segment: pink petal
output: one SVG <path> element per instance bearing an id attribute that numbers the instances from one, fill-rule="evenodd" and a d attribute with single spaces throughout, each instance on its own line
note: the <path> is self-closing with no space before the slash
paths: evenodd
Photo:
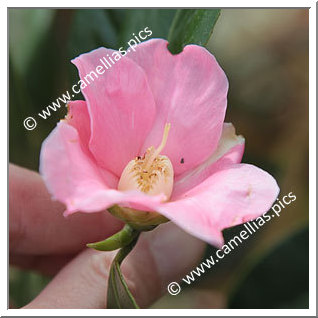
<path id="1" fill-rule="evenodd" d="M 67 123 L 72 126 L 76 129 L 79 135 L 79 139 L 80 139 L 83 150 L 89 153 L 88 147 L 90 138 L 91 131 L 90 124 L 90 119 L 88 111 L 86 102 L 81 100 L 73 101 L 68 102 L 68 113 L 66 117 Z"/>
<path id="2" fill-rule="evenodd" d="M 47 186 L 51 194 L 58 200 L 65 204 L 67 208 L 66 215 L 79 211 L 86 212 L 96 212 L 101 211 L 115 204 L 119 204 L 138 209 L 155 210 L 157 206 L 164 198 L 162 195 L 150 197 L 143 193 L 139 192 L 120 192 L 111 188 L 117 188 L 118 178 L 106 171 L 101 171 L 84 151 L 81 146 L 77 130 L 62 120 L 51 133 L 42 145 L 40 163 L 40 171 Z"/>
<path id="3" fill-rule="evenodd" d="M 66 123 L 72 126 L 76 129 L 78 133 L 82 151 L 87 155 L 91 161 L 96 165 L 99 172 L 105 180 L 112 180 L 111 184 L 116 187 L 119 179 L 106 169 L 99 167 L 96 163 L 96 161 L 89 148 L 89 143 L 91 132 L 90 119 L 88 111 L 87 104 L 85 101 L 77 100 L 79 101 L 70 101 L 68 104 L 68 113 L 66 117 Z"/>
<path id="4" fill-rule="evenodd" d="M 66 216 L 74 213 L 79 211 L 89 213 L 101 211 L 105 210 L 110 207 L 116 204 L 121 205 L 119 206 L 127 207 L 141 211 L 155 212 L 160 204 L 165 199 L 163 195 L 149 196 L 141 192 L 137 191 L 122 192 L 113 189 L 109 190 L 104 189 L 91 194 L 86 196 L 85 198 L 83 197 L 75 203 L 68 207 L 64 214 Z"/>
<path id="5" fill-rule="evenodd" d="M 234 126 L 230 123 L 224 123 L 221 137 L 219 141 L 218 146 L 214 153 L 204 162 L 199 166 L 192 170 L 184 173 L 176 177 L 173 191 L 171 199 L 173 201 L 186 192 L 198 185 L 215 172 L 221 169 L 222 166 L 234 163 L 238 163 L 241 162 L 244 150 L 244 137 L 236 135 Z"/>
<path id="6" fill-rule="evenodd" d="M 58 200 L 64 203 L 68 206 L 72 206 L 73 202 L 101 189 L 108 189 L 117 185 L 118 179 L 109 172 L 107 178 L 103 177 L 95 163 L 85 153 L 82 148 L 77 130 L 73 127 L 67 124 L 66 121 L 61 121 L 42 144 L 40 160 L 40 171 L 51 194 Z"/>
<path id="7" fill-rule="evenodd" d="M 212 54 L 202 47 L 194 45 L 187 45 L 179 55 L 172 55 L 167 48 L 167 41 L 160 39 L 153 39 L 140 44 L 135 48 L 136 52 L 130 52 L 127 56 L 141 66 L 145 72 L 156 103 L 157 114 L 154 126 L 143 147 L 143 152 L 151 145 L 156 146 L 160 143 L 165 123 L 172 123 L 167 144 L 162 154 L 167 155 L 172 162 L 176 176 L 193 168 L 201 163 L 216 149 L 222 130 L 227 101 L 228 81 L 223 71 Z M 180 163 L 183 157 L 184 164 Z"/>
<path id="8" fill-rule="evenodd" d="M 266 172 L 254 166 L 245 164 L 232 164 L 215 173 L 195 188 L 183 195 L 182 199 L 173 202 L 169 202 L 159 207 L 158 212 L 162 214 L 191 234 L 209 243 L 220 247 L 223 243 L 222 230 L 228 227 L 234 226 L 251 220 L 259 216 L 268 211 L 279 193 L 279 189 L 275 179 Z"/>
<path id="9" fill-rule="evenodd" d="M 82 91 L 88 105 L 91 122 L 91 130 L 92 130 L 89 148 L 95 157 L 99 165 L 111 171 L 119 176 L 129 161 L 140 154 L 141 147 L 153 124 L 153 120 L 155 115 L 155 109 L 154 100 L 143 70 L 131 60 L 126 57 L 121 57 L 111 68 L 107 69 L 104 67 L 102 61 L 107 65 L 104 57 L 111 64 L 109 57 L 116 51 L 100 48 L 89 53 L 81 55 L 72 61 L 78 68 L 81 80 L 85 81 L 85 76 L 91 84 L 82 90 Z M 99 75 L 96 69 L 99 66 L 103 67 L 104 73 Z M 94 81 L 86 75 L 91 73 Z M 98 79 L 92 72 L 97 73 Z"/>

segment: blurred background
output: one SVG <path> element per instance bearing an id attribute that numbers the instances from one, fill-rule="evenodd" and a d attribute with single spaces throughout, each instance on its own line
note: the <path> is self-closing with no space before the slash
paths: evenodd
<path id="1" fill-rule="evenodd" d="M 280 217 L 268 222 L 250 239 L 246 241 L 189 287 L 184 286 L 184 291 L 177 296 L 167 295 L 154 304 L 152 308 L 308 308 L 309 259 L 308 240 L 308 177 L 308 136 L 308 9 L 223 9 L 207 47 L 213 53 L 228 76 L 230 85 L 226 121 L 234 123 L 238 133 L 246 137 L 246 149 L 243 160 L 263 168 L 275 177 L 281 189 L 280 197 L 292 191 L 298 199 L 283 210 Z M 9 9 L 9 158 L 11 162 L 38 171 L 40 145 L 59 120 L 65 116 L 66 110 L 63 106 L 49 118 L 38 122 L 36 129 L 28 132 L 23 125 L 25 117 L 34 116 L 78 81 L 76 68 L 69 61 L 76 56 L 101 46 L 117 49 L 125 45 L 132 35 L 147 26 L 153 31 L 152 37 L 166 38 L 176 10 L 152 9 Z M 51 279 L 33 272 L 10 268 L 9 290 L 11 307 L 15 308 L 23 306 L 36 296 Z M 224 231 L 226 241 L 241 230 L 241 225 Z M 205 257 L 216 251 L 209 245 Z"/>

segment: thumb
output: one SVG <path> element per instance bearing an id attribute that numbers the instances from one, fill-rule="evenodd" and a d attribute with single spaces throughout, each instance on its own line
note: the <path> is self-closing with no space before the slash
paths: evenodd
<path id="1" fill-rule="evenodd" d="M 147 307 L 164 293 L 168 284 L 172 281 L 178 281 L 198 263 L 204 251 L 204 243 L 182 231 L 173 224 L 169 223 L 162 225 L 152 232 L 142 233 L 140 238 L 135 248 L 122 263 L 122 271 L 129 288 L 140 307 Z M 25 308 L 106 308 L 106 300 L 109 271 L 112 261 L 117 251 L 111 252 L 100 252 L 92 250 L 86 250 L 80 254 L 61 270 L 40 294 L 29 304 Z"/>

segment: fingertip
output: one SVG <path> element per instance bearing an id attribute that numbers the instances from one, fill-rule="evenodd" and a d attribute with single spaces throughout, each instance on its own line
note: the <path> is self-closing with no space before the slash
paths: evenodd
<path id="1" fill-rule="evenodd" d="M 149 242 L 152 253 L 158 272 L 161 282 L 161 288 L 165 291 L 168 284 L 172 281 L 178 281 L 198 264 L 204 253 L 206 245 L 204 242 L 188 234 L 171 222 L 166 224 L 161 225 L 157 233 L 153 233 L 153 236 L 150 235 Z"/>

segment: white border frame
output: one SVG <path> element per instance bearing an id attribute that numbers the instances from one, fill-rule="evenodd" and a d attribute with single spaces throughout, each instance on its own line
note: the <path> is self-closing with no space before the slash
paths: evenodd
<path id="1" fill-rule="evenodd" d="M 310 217 L 309 232 L 309 248 L 310 252 L 309 263 L 309 309 L 152 309 L 134 310 L 96 309 L 92 310 L 86 309 L 7 309 L 8 292 L 6 283 L 8 274 L 7 227 L 8 217 L 6 213 L 7 208 L 7 170 L 8 152 L 8 120 L 0 125 L 0 132 L 2 149 L 7 149 L 7 156 L 1 156 L 1 188 L 2 218 L 0 236 L 1 234 L 1 255 L 6 255 L 6 261 L 2 258 L 0 275 L 2 283 L 0 287 L 0 312 L 1 316 L 103 316 L 121 316 L 125 315 L 134 316 L 164 316 L 168 315 L 179 316 L 207 316 L 211 315 L 216 316 L 316 316 L 316 1 L 256 1 L 239 1 L 241 7 L 237 7 L 238 2 L 234 1 L 220 0 L 212 2 L 208 1 L 196 0 L 195 3 L 190 1 L 165 1 L 154 3 L 143 1 L 128 2 L 124 0 L 120 3 L 122 7 L 158 7 L 158 5 L 165 7 L 175 7 L 179 6 L 190 7 L 202 7 L 207 8 L 212 6 L 216 8 L 285 8 L 309 8 L 309 80 L 309 144 L 310 148 L 309 155 L 309 213 Z M 7 1 L 1 9 L 0 27 L 2 38 L 1 43 L 5 43 L 6 49 L 1 50 L 1 73 L 7 78 L 8 70 L 7 11 L 8 7 L 25 7 L 26 1 Z M 63 8 L 76 7 L 80 5 L 79 1 L 69 0 L 59 0 L 43 2 L 36 0 L 27 1 L 28 7 L 58 7 Z M 1 85 L 2 107 L 8 103 L 8 80 L 5 85 Z M 90 0 L 90 7 L 105 7 L 106 2 L 99 0 Z M 120 2 L 112 2 L 118 5 Z"/>

